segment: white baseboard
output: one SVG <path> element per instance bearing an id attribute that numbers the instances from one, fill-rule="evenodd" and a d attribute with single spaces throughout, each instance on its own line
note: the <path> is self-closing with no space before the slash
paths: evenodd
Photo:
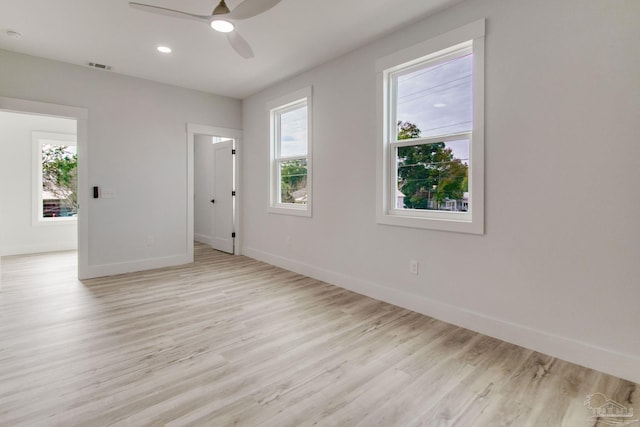
<path id="1" fill-rule="evenodd" d="M 64 243 L 57 242 L 53 243 L 20 245 L 4 246 L 0 249 L 0 256 L 6 256 L 41 253 L 61 251 L 76 250 L 77 248 L 77 241 L 70 242 Z"/>
<path id="2" fill-rule="evenodd" d="M 87 269 L 86 274 L 82 279 L 86 279 L 135 272 L 173 266 L 187 264 L 192 262 L 186 254 L 181 254 L 172 256 L 157 258 L 152 258 L 129 262 L 95 265 L 89 265 Z"/>
<path id="3" fill-rule="evenodd" d="M 369 281 L 346 275 L 248 247 L 243 247 L 242 252 L 245 256 L 332 284 L 351 291 L 404 308 L 511 343 L 577 364 L 635 382 L 640 384 L 640 358 L 634 355 L 621 353 L 580 341 L 522 325 L 506 321 L 396 289 L 391 288 Z"/>
<path id="4" fill-rule="evenodd" d="M 195 233 L 194 234 L 194 240 L 201 243 L 206 244 L 210 246 L 212 245 L 213 237 Z"/>

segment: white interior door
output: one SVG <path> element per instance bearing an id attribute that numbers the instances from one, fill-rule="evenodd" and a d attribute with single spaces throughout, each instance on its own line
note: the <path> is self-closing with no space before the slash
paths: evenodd
<path id="1" fill-rule="evenodd" d="M 234 198 L 233 194 L 234 188 L 234 181 L 233 140 L 227 140 L 214 144 L 214 161 L 214 186 L 213 184 L 214 193 L 212 198 L 213 208 L 213 227 L 212 248 L 218 250 L 229 253 L 234 253 L 234 239 L 233 235 L 234 231 Z"/>

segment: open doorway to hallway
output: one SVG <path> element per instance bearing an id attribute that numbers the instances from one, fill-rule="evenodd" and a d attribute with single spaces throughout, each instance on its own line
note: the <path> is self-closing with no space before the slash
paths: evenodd
<path id="1" fill-rule="evenodd" d="M 196 134 L 194 149 L 195 153 L 194 170 L 194 240 L 208 245 L 217 250 L 229 253 L 234 253 L 235 228 L 235 190 L 234 177 L 235 161 L 234 157 L 235 149 L 235 139 Z"/>
<path id="2" fill-rule="evenodd" d="M 242 131 L 233 129 L 193 124 L 188 124 L 188 207 L 188 242 L 191 258 L 193 254 L 193 241 L 201 242 L 217 250 L 234 254 L 240 254 L 240 231 L 241 225 L 239 221 L 240 202 L 238 197 L 241 185 L 239 181 L 240 171 L 239 172 Z"/>

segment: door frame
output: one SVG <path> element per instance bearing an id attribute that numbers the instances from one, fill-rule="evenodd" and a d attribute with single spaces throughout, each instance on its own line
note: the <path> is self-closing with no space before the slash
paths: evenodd
<path id="1" fill-rule="evenodd" d="M 240 196 L 242 187 L 241 178 L 242 131 L 235 129 L 190 123 L 187 123 L 186 127 L 187 131 L 187 243 L 187 257 L 190 263 L 194 261 L 194 163 L 195 135 L 201 135 L 234 139 L 236 153 L 235 157 L 234 172 L 235 188 L 236 194 L 234 217 L 234 226 L 236 234 L 234 248 L 234 255 L 241 255 L 241 232 L 242 230 L 240 220 L 241 200 Z"/>
<path id="2" fill-rule="evenodd" d="M 77 132 L 78 174 L 78 202 L 80 207 L 77 214 L 78 258 L 78 279 L 82 280 L 88 277 L 89 263 L 89 228 L 88 205 L 89 198 L 88 175 L 88 108 L 76 107 L 5 97 L 0 97 L 0 111 L 64 118 L 76 120 Z"/>

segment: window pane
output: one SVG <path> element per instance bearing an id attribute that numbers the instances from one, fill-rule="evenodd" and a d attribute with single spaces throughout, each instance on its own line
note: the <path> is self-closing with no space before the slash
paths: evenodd
<path id="1" fill-rule="evenodd" d="M 280 157 L 298 157 L 307 155 L 307 105 L 302 106 L 302 107 L 289 111 L 280 114 Z"/>
<path id="2" fill-rule="evenodd" d="M 469 162 L 469 139 L 453 141 L 396 148 L 397 174 L 397 189 L 394 206 L 398 209 L 414 209 L 465 212 L 469 210 L 468 176 Z"/>
<path id="3" fill-rule="evenodd" d="M 48 218 L 71 217 L 76 216 L 78 208 L 77 191 L 77 151 L 75 146 L 71 146 L 51 144 L 42 144 L 42 195 L 43 217 Z"/>
<path id="4" fill-rule="evenodd" d="M 407 139 L 421 137 L 430 137 L 468 131 L 472 130 L 473 99 L 472 86 L 472 54 L 464 56 L 432 66 L 428 66 L 396 77 L 396 112 L 399 128 L 398 139 Z M 402 126 L 414 125 L 413 132 L 402 132 Z"/>
<path id="5" fill-rule="evenodd" d="M 280 180 L 280 202 L 284 203 L 307 204 L 308 197 L 307 186 L 307 160 L 304 159 L 279 162 Z"/>

